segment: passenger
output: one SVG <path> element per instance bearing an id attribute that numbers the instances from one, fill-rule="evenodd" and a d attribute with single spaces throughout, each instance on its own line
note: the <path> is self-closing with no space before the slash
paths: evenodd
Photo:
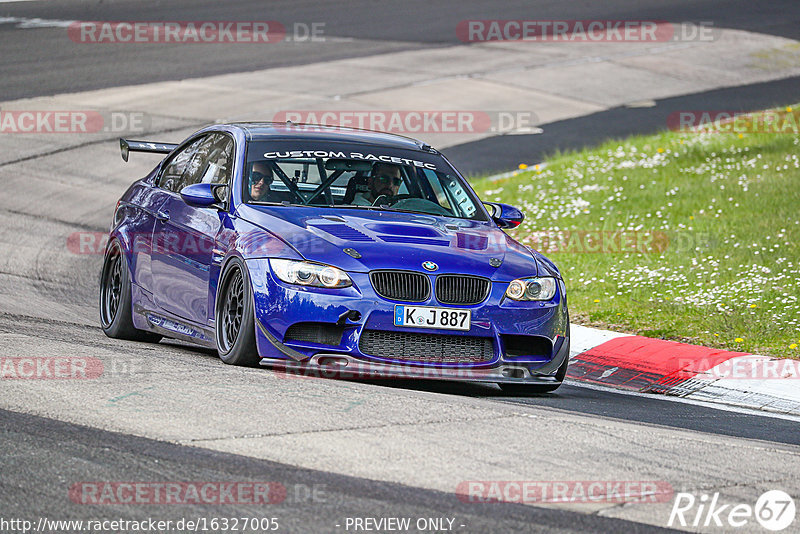
<path id="1" fill-rule="evenodd" d="M 272 168 L 267 162 L 255 162 L 252 166 L 248 179 L 249 189 L 249 194 L 252 201 L 261 201 L 265 200 L 270 191 L 270 186 L 274 180 Z"/>

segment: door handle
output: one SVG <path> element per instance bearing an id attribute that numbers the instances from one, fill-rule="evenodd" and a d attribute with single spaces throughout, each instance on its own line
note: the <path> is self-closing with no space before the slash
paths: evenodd
<path id="1" fill-rule="evenodd" d="M 155 213 L 155 217 L 160 221 L 165 222 L 163 221 L 167 221 L 171 218 L 170 217 L 169 211 L 160 211 Z"/>

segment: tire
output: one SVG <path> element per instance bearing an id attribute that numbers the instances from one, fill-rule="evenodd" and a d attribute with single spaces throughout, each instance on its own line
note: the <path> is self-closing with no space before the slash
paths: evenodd
<path id="1" fill-rule="evenodd" d="M 110 244 L 106 253 L 101 274 L 99 309 L 101 327 L 106 335 L 111 338 L 157 343 L 162 337 L 161 335 L 136 329 L 133 324 L 132 313 L 131 282 L 127 262 L 118 241 L 114 240 Z"/>
<path id="2" fill-rule="evenodd" d="M 217 296 L 215 310 L 215 337 L 217 349 L 220 358 L 224 363 L 232 365 L 254 367 L 258 365 L 260 358 L 257 351 L 255 339 L 255 325 L 252 290 L 245 266 L 239 259 L 233 259 L 222 275 Z"/>
<path id="3" fill-rule="evenodd" d="M 511 395 L 522 396 L 533 394 L 540 394 L 553 392 L 560 387 L 566 375 L 569 363 L 569 344 L 567 347 L 567 355 L 563 362 L 557 371 L 555 377 L 559 382 L 553 385 L 503 383 L 498 384 L 503 392 Z"/>

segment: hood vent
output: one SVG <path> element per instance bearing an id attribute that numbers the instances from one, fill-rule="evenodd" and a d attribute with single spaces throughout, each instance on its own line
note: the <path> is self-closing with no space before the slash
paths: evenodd
<path id="1" fill-rule="evenodd" d="M 489 239 L 485 236 L 460 232 L 456 234 L 457 236 L 457 247 L 461 249 L 472 250 L 487 250 L 489 243 Z"/>
<path id="2" fill-rule="evenodd" d="M 395 235 L 380 235 L 380 239 L 386 242 L 393 243 L 400 243 L 435 246 L 444 246 L 446 247 L 450 245 L 449 241 L 438 239 L 434 239 L 414 237 Z"/>
<path id="3" fill-rule="evenodd" d="M 309 225 L 312 227 L 316 228 L 345 241 L 359 241 L 363 242 L 368 241 L 373 241 L 373 239 L 367 235 L 345 224 L 321 224 L 317 225 Z"/>

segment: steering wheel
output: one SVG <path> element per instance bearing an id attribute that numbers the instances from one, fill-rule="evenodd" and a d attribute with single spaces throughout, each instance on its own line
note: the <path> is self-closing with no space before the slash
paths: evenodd
<path id="1" fill-rule="evenodd" d="M 417 198 L 409 194 L 402 194 L 398 195 L 391 196 L 387 195 L 381 195 L 374 200 L 372 206 L 386 205 L 391 206 L 400 201 L 411 198 Z"/>

